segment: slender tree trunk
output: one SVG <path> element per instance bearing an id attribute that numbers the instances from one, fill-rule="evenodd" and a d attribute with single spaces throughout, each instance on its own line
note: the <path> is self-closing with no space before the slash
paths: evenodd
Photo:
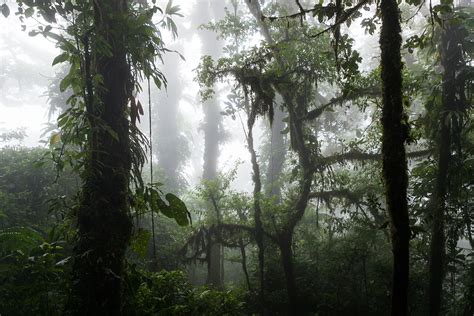
<path id="1" fill-rule="evenodd" d="M 130 91 L 130 75 L 121 28 L 123 16 L 127 13 L 127 1 L 123 0 L 117 1 L 106 0 L 94 2 L 94 15 L 95 36 L 110 45 L 111 55 L 106 55 L 92 48 L 92 55 L 97 73 L 103 77 L 103 89 L 97 89 L 94 104 L 88 103 L 88 110 L 93 136 L 88 147 L 89 156 L 83 178 L 82 201 L 77 213 L 79 239 L 74 249 L 73 293 L 68 306 L 69 313 L 79 315 L 120 315 L 122 302 L 122 283 L 124 255 L 131 235 L 132 223 L 129 215 L 128 190 L 131 164 L 129 142 L 129 124 L 126 113 L 126 108 Z M 105 124 L 116 133 L 116 137 L 102 127 Z"/>
<path id="2" fill-rule="evenodd" d="M 288 315 L 298 315 L 299 306 L 298 301 L 298 296 L 296 290 L 296 284 L 294 272 L 293 257 L 292 247 L 292 243 L 293 231 L 284 231 L 279 237 L 278 243 L 280 248 L 282 264 L 285 276 L 286 285 L 288 298 Z"/>
<path id="3" fill-rule="evenodd" d="M 281 133 L 285 128 L 285 124 L 283 121 L 285 114 L 278 104 L 274 111 L 274 116 L 273 123 L 271 127 L 271 132 L 270 157 L 269 166 L 266 175 L 266 182 L 265 184 L 267 195 L 275 199 L 277 204 L 281 202 L 281 191 L 280 176 L 282 173 L 283 165 L 285 160 L 286 152 L 284 135 Z"/>
<path id="4" fill-rule="evenodd" d="M 402 99 L 402 67 L 400 50 L 401 40 L 400 14 L 396 0 L 381 0 L 382 29 L 380 37 L 383 98 L 382 121 L 383 135 L 382 139 L 383 173 L 385 188 L 386 203 L 391 222 L 391 235 L 393 258 L 393 270 L 392 305 L 391 314 L 395 316 L 408 314 L 408 309 L 409 259 L 409 239 L 410 233 L 408 212 L 407 193 L 408 180 L 405 148 L 404 144 L 408 135 L 408 128 L 405 121 Z"/>
<path id="5" fill-rule="evenodd" d="M 302 176 L 300 180 L 300 189 L 299 196 L 294 205 L 294 210 L 284 228 L 279 234 L 279 241 L 286 281 L 289 304 L 289 309 L 290 315 L 297 315 L 300 308 L 293 266 L 293 261 L 292 240 L 295 227 L 303 217 L 308 203 L 310 191 L 313 179 L 313 172 L 312 163 L 309 154 L 308 148 L 305 142 L 304 131 L 304 124 L 297 116 L 297 108 L 305 106 L 305 104 L 301 104 L 294 102 L 289 94 L 286 91 L 283 96 L 289 112 L 290 135 L 293 140 L 292 143 L 293 149 L 297 152 L 302 172 Z"/>
<path id="6" fill-rule="evenodd" d="M 179 67 L 180 58 L 175 53 L 166 59 L 163 70 L 168 82 L 167 90 L 158 94 L 156 108 L 157 126 L 155 127 L 156 133 L 154 148 L 157 148 L 158 162 L 160 169 L 164 171 L 165 179 L 164 179 L 166 190 L 175 193 L 180 190 L 182 182 L 180 176 L 180 169 L 186 161 L 186 150 L 187 144 L 184 139 L 180 134 L 178 123 L 179 119 L 179 102 L 181 98 L 182 90 L 180 86 Z M 181 45 L 173 49 L 181 52 Z"/>
<path id="7" fill-rule="evenodd" d="M 294 207 L 288 211 L 293 211 L 284 227 L 282 231 L 278 233 L 279 240 L 279 246 L 281 251 L 283 268 L 284 268 L 286 281 L 289 304 L 289 311 L 291 315 L 297 315 L 298 311 L 296 287 L 293 269 L 292 236 L 294 229 L 303 216 L 307 206 L 313 175 L 313 169 L 311 163 L 307 146 L 304 139 L 304 122 L 298 118 L 297 112 L 297 108 L 306 106 L 306 104 L 300 104 L 296 101 L 298 96 L 296 95 L 294 90 L 290 90 L 286 84 L 276 89 L 278 93 L 282 96 L 285 106 L 288 111 L 289 117 L 290 134 L 292 149 L 296 151 L 298 155 L 300 166 L 302 167 L 303 175 L 300 181 L 300 189 L 299 196 L 295 202 Z M 261 7 L 259 1 L 245 0 L 250 11 L 255 18 L 261 33 L 269 45 L 273 45 L 274 41 L 271 35 L 268 26 L 262 18 Z M 284 67 L 285 63 L 276 49 L 273 54 L 279 64 Z"/>
<path id="8" fill-rule="evenodd" d="M 465 299 L 466 303 L 464 307 L 463 316 L 469 316 L 474 315 L 474 262 L 471 262 L 469 269 L 468 279 L 469 278 L 468 284 L 470 284 L 465 295 Z M 471 244 L 471 248 L 474 249 L 474 245 L 472 242 Z"/>
<path id="9" fill-rule="evenodd" d="M 247 256 L 245 246 L 242 238 L 239 238 L 239 247 L 241 254 L 241 262 L 242 268 L 245 278 L 248 290 L 251 291 L 252 289 L 251 285 L 248 271 L 247 266 Z"/>
<path id="10" fill-rule="evenodd" d="M 451 157 L 451 120 L 449 115 L 456 107 L 456 73 L 458 66 L 462 59 L 462 52 L 458 42 L 456 31 L 456 27 L 447 21 L 444 26 L 440 47 L 441 63 L 444 69 L 442 81 L 442 107 L 439 119 L 440 129 L 439 134 L 438 157 L 438 166 L 434 196 L 432 229 L 431 233 L 430 264 L 429 297 L 430 315 L 436 316 L 441 314 L 442 302 L 442 286 L 445 273 L 445 219 L 446 197 L 448 189 L 448 174 Z"/>
<path id="11" fill-rule="evenodd" d="M 248 290 L 250 291 L 252 290 L 252 286 L 250 282 L 250 279 L 247 266 L 247 255 L 245 246 L 244 241 L 242 237 L 239 237 L 239 247 L 241 254 L 241 259 L 242 269 L 244 273 Z M 237 209 L 236 211 L 238 215 L 241 222 L 244 223 L 248 221 L 248 219 L 246 215 L 242 212 L 242 210 Z"/>
<path id="12" fill-rule="evenodd" d="M 252 170 L 252 179 L 254 183 L 253 198 L 255 230 L 255 235 L 258 253 L 258 266 L 260 289 L 260 311 L 262 315 L 266 315 L 265 296 L 265 275 L 264 271 L 265 263 L 264 238 L 263 224 L 261 217 L 261 212 L 262 212 L 260 203 L 262 186 L 260 172 L 260 167 L 258 163 L 256 152 L 254 148 L 253 129 L 256 117 L 256 110 L 246 99 L 248 114 L 248 118 L 247 125 L 248 129 L 247 138 L 247 145 L 251 156 Z"/>
<path id="13" fill-rule="evenodd" d="M 217 173 L 217 162 L 219 154 L 219 126 L 221 118 L 220 114 L 219 105 L 214 99 L 205 103 L 203 107 L 205 117 L 204 130 L 205 145 L 204 150 L 203 180 L 212 180 L 216 179 Z M 206 282 L 207 284 L 211 284 L 219 288 L 223 286 L 223 274 L 221 270 L 222 266 L 221 264 L 222 258 L 221 251 L 222 245 L 214 240 L 211 246 L 210 255 L 208 259 L 208 274 Z M 217 224 L 219 215 L 211 206 L 211 203 L 209 203 L 208 216 L 211 222 L 212 223 Z"/>
<path id="14" fill-rule="evenodd" d="M 216 178 L 217 174 L 217 166 L 219 154 L 219 143 L 221 139 L 220 125 L 222 117 L 220 113 L 220 106 L 216 98 L 207 101 L 203 104 L 204 120 L 203 128 L 205 141 L 204 148 L 203 180 L 212 180 Z M 208 274 L 206 283 L 219 287 L 223 286 L 222 256 L 221 243 L 214 242 L 211 247 L 210 255 L 208 259 Z M 210 0 L 200 2 L 198 6 L 196 19 L 198 24 L 207 23 L 212 19 L 218 19 L 224 12 L 224 3 L 219 1 L 216 3 Z M 215 57 L 219 56 L 222 45 L 217 41 L 216 36 L 213 32 L 202 30 L 200 34 L 203 54 Z M 212 207 L 209 207 L 209 217 L 213 223 L 216 223 L 217 215 L 212 211 Z"/>

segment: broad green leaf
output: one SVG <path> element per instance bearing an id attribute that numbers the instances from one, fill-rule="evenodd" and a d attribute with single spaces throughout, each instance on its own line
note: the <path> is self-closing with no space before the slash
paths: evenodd
<path id="1" fill-rule="evenodd" d="M 169 193 L 165 197 L 168 204 L 167 204 L 159 198 L 156 200 L 160 212 L 169 218 L 174 218 L 177 224 L 181 226 L 185 226 L 189 225 L 189 212 L 184 202 L 173 194 Z"/>
<path id="2" fill-rule="evenodd" d="M 63 53 L 55 57 L 52 63 L 53 66 L 59 63 L 60 63 L 64 62 L 68 60 L 69 54 L 66 52 Z"/>
<path id="3" fill-rule="evenodd" d="M 166 14 L 170 14 L 169 12 L 172 7 L 172 0 L 170 0 L 167 5 L 165 11 Z"/>
<path id="4" fill-rule="evenodd" d="M 24 11 L 25 17 L 29 18 L 30 17 L 34 14 L 34 9 L 30 7 L 28 8 Z"/>
<path id="5" fill-rule="evenodd" d="M 8 17 L 10 13 L 10 10 L 7 4 L 5 3 L 1 5 L 1 10 L 2 14 L 6 17 Z"/>
<path id="6" fill-rule="evenodd" d="M 29 32 L 28 35 L 33 37 L 39 34 L 39 32 L 35 30 L 33 30 Z"/>
<path id="7" fill-rule="evenodd" d="M 59 132 L 57 133 L 52 134 L 52 135 L 50 139 L 50 144 L 51 146 L 56 144 L 60 142 L 61 138 L 61 134 Z"/>
<path id="8" fill-rule="evenodd" d="M 62 92 L 66 91 L 69 86 L 70 86 L 72 81 L 72 77 L 69 73 L 68 75 L 66 75 L 60 83 L 60 91 Z"/>

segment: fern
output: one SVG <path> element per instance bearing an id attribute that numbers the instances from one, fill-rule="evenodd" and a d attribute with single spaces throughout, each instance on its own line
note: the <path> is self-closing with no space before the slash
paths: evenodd
<path id="1" fill-rule="evenodd" d="M 18 250 L 25 251 L 31 250 L 32 248 L 45 241 L 44 237 L 37 231 L 32 228 L 28 227 L 13 227 L 0 230 L 0 252 L 2 253 L 14 251 Z"/>

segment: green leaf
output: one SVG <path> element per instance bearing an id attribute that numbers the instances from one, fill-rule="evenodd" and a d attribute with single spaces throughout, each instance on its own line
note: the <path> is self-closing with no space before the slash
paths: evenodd
<path id="1" fill-rule="evenodd" d="M 31 228 L 27 227 L 11 227 L 13 228 L 0 229 L 0 248 L 5 251 L 11 251 L 24 252 L 21 250 L 27 251 L 32 247 L 36 246 L 43 242 L 44 242 L 44 238 L 35 230 Z"/>
<path id="2" fill-rule="evenodd" d="M 172 0 L 170 0 L 167 5 L 165 11 L 166 14 L 169 14 L 169 12 L 172 7 Z"/>
<path id="3" fill-rule="evenodd" d="M 147 249 L 149 238 L 150 240 L 151 235 L 149 231 L 141 228 L 139 228 L 135 233 L 132 239 L 130 248 L 137 254 L 140 258 L 145 259 L 147 255 L 147 253 L 148 247 Z"/>
<path id="4" fill-rule="evenodd" d="M 24 13 L 26 15 L 24 16 L 28 18 L 31 17 L 34 13 L 34 9 L 30 7 L 26 9 Z"/>
<path id="5" fill-rule="evenodd" d="M 158 77 L 154 76 L 153 75 L 153 79 L 155 84 L 158 89 L 161 89 L 162 82 Z"/>
<path id="6" fill-rule="evenodd" d="M 33 37 L 39 34 L 39 32 L 35 30 L 33 30 L 29 32 L 28 35 Z"/>
<path id="7" fill-rule="evenodd" d="M 169 218 L 174 218 L 177 224 L 181 226 L 185 226 L 189 225 L 189 212 L 184 202 L 176 196 L 174 194 L 168 193 L 165 197 L 169 205 L 166 205 L 162 200 L 159 204 L 159 208 L 162 213 Z"/>
<path id="8" fill-rule="evenodd" d="M 53 66 L 59 63 L 61 63 L 67 61 L 69 57 L 69 54 L 66 52 L 63 53 L 55 57 L 52 63 Z"/>
<path id="9" fill-rule="evenodd" d="M 7 4 L 5 3 L 1 5 L 1 10 L 2 14 L 6 17 L 8 17 L 10 13 L 10 10 Z"/>
<path id="10" fill-rule="evenodd" d="M 119 137 L 116 131 L 112 129 L 113 128 L 106 124 L 104 126 L 105 129 L 109 134 L 115 141 L 119 141 Z"/>
<path id="11" fill-rule="evenodd" d="M 177 12 L 181 11 L 180 10 L 180 6 L 178 5 L 174 6 L 172 6 L 168 11 L 167 13 L 170 15 L 172 15 L 183 16 Z"/>
<path id="12" fill-rule="evenodd" d="M 57 133 L 52 134 L 52 135 L 50 139 L 50 144 L 51 146 L 56 144 L 60 142 L 61 138 L 61 134 L 59 132 Z"/>
<path id="13" fill-rule="evenodd" d="M 66 91 L 69 86 L 70 86 L 72 82 L 72 78 L 71 74 L 67 74 L 60 83 L 60 92 L 62 92 Z"/>

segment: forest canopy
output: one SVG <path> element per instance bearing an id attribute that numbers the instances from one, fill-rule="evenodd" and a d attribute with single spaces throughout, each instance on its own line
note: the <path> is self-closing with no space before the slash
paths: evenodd
<path id="1" fill-rule="evenodd" d="M 0 32 L 0 159 L 0 315 L 474 315 L 474 146 L 473 103 L 474 9 L 470 0 L 420 1 L 374 0 L 198 0 L 194 1 L 128 0 L 18 0 L 1 3 Z"/>

